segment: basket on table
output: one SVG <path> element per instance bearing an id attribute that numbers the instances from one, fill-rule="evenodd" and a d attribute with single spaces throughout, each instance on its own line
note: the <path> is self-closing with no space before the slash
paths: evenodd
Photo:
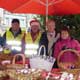
<path id="1" fill-rule="evenodd" d="M 61 68 L 63 70 L 67 71 L 67 72 L 75 74 L 79 72 L 80 72 L 80 55 L 78 51 L 73 49 L 68 49 L 61 51 L 59 54 L 57 61 L 57 63 L 60 69 Z M 77 56 L 77 58 L 76 62 L 72 63 L 66 62 L 62 63 L 64 62 L 60 62 L 60 59 L 63 54 L 67 54 L 64 52 L 71 52 Z M 76 66 L 74 67 L 76 68 L 72 69 L 68 67 L 66 67 L 66 65 L 69 66 Z"/>
<path id="2" fill-rule="evenodd" d="M 12 62 L 12 64 L 10 64 L 6 65 L 7 68 L 16 69 L 21 69 L 25 67 L 25 58 L 24 54 L 18 54 L 14 55 Z M 16 64 L 16 58 L 19 57 L 21 56 L 22 60 L 23 63 L 21 64 Z"/>
<path id="3" fill-rule="evenodd" d="M 35 56 L 34 55 L 31 59 L 30 57 L 30 67 L 34 69 L 43 69 L 47 71 L 51 71 L 52 68 L 55 61 L 55 58 L 54 58 L 50 56 L 46 56 L 46 50 L 44 45 L 42 45 L 39 50 L 39 54 Z M 44 54 L 42 55 L 40 55 L 41 50 L 43 47 L 44 51 Z"/>
<path id="4" fill-rule="evenodd" d="M 3 63 L 1 62 L 7 60 L 12 61 L 13 57 L 13 55 L 11 54 L 7 54 L 1 53 L 0 56 L 0 63 Z"/>

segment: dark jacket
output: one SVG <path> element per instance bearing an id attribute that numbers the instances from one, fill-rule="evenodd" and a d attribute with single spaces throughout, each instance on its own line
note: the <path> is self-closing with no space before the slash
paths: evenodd
<path id="1" fill-rule="evenodd" d="M 2 37 L 0 37 L 0 46 L 4 46 L 5 44 L 5 39 Z"/>
<path id="2" fill-rule="evenodd" d="M 46 55 L 48 55 L 47 51 L 48 53 L 48 44 L 47 33 L 45 32 L 43 32 L 40 39 L 39 46 L 44 45 L 46 49 Z M 41 50 L 41 53 L 43 53 L 43 50 Z"/>
<path id="3" fill-rule="evenodd" d="M 46 49 L 46 55 L 48 55 L 48 43 L 47 32 L 43 32 L 39 43 L 39 46 L 44 45 Z M 58 68 L 57 63 L 58 62 L 55 62 L 53 68 Z M 51 52 L 54 52 L 54 48 L 55 42 L 52 47 L 53 51 Z M 41 54 L 43 54 L 44 50 L 43 52 L 43 48 L 41 51 Z M 57 36 L 57 32 L 55 36 L 56 37 Z M 53 57 L 53 54 L 52 55 Z"/>
<path id="4" fill-rule="evenodd" d="M 48 43 L 47 32 L 43 32 L 40 39 L 39 46 L 44 45 L 46 49 L 46 55 L 48 55 Z M 52 47 L 53 51 L 51 52 L 54 52 L 54 48 L 55 42 Z M 43 53 L 43 50 L 41 50 L 41 53 Z M 56 37 L 57 36 L 57 32 L 55 36 Z M 53 54 L 52 55 L 53 57 Z"/>

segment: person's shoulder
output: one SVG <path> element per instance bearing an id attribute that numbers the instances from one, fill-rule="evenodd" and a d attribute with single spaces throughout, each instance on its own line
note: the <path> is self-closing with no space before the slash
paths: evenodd
<path id="1" fill-rule="evenodd" d="M 77 41 L 77 39 L 75 39 L 75 38 L 71 36 L 70 39 L 72 41 Z"/>
<path id="2" fill-rule="evenodd" d="M 76 39 L 74 39 L 71 41 L 78 43 L 80 42 Z"/>
<path id="3" fill-rule="evenodd" d="M 47 34 L 48 33 L 44 32 L 41 34 L 41 38 L 39 39 L 43 40 L 47 40 Z"/>
<path id="4" fill-rule="evenodd" d="M 3 35 L 3 37 L 6 37 L 7 30 Z"/>
<path id="5" fill-rule="evenodd" d="M 71 38 L 71 42 L 76 43 L 76 44 L 80 42 L 76 39 L 72 37 Z"/>

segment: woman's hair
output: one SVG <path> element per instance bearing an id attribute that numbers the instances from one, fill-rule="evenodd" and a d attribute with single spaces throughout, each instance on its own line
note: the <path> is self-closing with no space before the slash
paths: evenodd
<path id="1" fill-rule="evenodd" d="M 52 19 L 50 19 L 46 22 L 46 26 L 47 25 L 51 22 L 55 23 L 56 22 Z"/>
<path id="2" fill-rule="evenodd" d="M 70 31 L 68 27 L 66 26 L 62 26 L 64 27 L 60 30 L 60 34 L 62 31 L 67 31 L 69 34 Z"/>
<path id="3" fill-rule="evenodd" d="M 19 24 L 20 23 L 19 19 L 16 19 L 16 18 L 12 20 L 12 24 L 13 23 L 17 22 Z"/>
<path id="4" fill-rule="evenodd" d="M 69 34 L 70 36 L 70 31 L 68 27 L 67 26 L 63 26 L 63 28 L 61 28 L 60 32 L 60 36 L 59 40 L 61 41 L 62 40 L 61 37 L 61 32 L 63 31 L 67 31 Z"/>

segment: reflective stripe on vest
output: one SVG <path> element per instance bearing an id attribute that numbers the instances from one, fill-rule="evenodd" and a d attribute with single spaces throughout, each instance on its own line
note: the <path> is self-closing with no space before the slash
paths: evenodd
<path id="1" fill-rule="evenodd" d="M 14 50 L 21 51 L 21 41 L 10 40 L 5 42 L 7 43 L 5 44 L 9 45 L 11 50 Z"/>
<path id="2" fill-rule="evenodd" d="M 14 49 L 18 51 L 21 51 L 21 42 L 24 35 L 23 33 L 18 35 L 17 37 L 14 37 L 11 31 L 7 31 L 6 34 L 6 44 L 10 46 L 11 50 L 15 50 Z"/>
<path id="3" fill-rule="evenodd" d="M 41 36 L 41 33 L 39 33 L 39 34 L 34 42 L 33 41 L 30 33 L 28 32 L 25 39 L 26 43 L 25 48 L 25 54 L 26 56 L 30 56 L 36 54 L 37 54 L 37 50 L 39 46 L 38 44 Z"/>
<path id="4" fill-rule="evenodd" d="M 30 54 L 30 56 L 34 54 L 37 54 L 38 45 L 36 44 L 28 44 L 24 47 L 26 48 L 25 53 L 26 56 L 29 56 Z"/>

